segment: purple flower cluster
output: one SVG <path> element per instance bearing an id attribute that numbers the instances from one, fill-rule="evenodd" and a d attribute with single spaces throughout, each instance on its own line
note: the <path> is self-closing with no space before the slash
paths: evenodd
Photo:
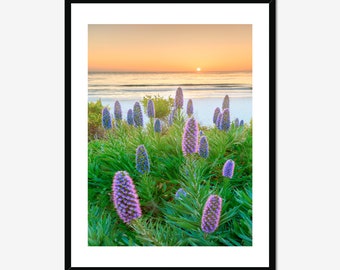
<path id="1" fill-rule="evenodd" d="M 108 108 L 106 106 L 102 111 L 102 124 L 103 128 L 107 130 L 107 129 L 111 129 L 112 127 L 112 120 L 111 115 Z"/>
<path id="2" fill-rule="evenodd" d="M 115 120 L 117 121 L 122 120 L 122 113 L 121 106 L 119 102 L 120 101 L 116 101 L 114 105 L 114 112 Z"/>
<path id="3" fill-rule="evenodd" d="M 210 195 L 205 204 L 202 216 L 201 228 L 203 232 L 207 233 L 211 233 L 215 231 L 218 227 L 221 213 L 222 205 L 222 198 L 216 195 Z"/>
<path id="4" fill-rule="evenodd" d="M 239 120 L 237 117 L 234 122 L 235 127 L 238 127 L 239 125 Z"/>
<path id="5" fill-rule="evenodd" d="M 143 126 L 143 116 L 141 106 L 139 102 L 135 102 L 133 110 L 133 117 L 134 123 L 136 127 Z"/>
<path id="6" fill-rule="evenodd" d="M 193 112 L 193 103 L 192 99 L 189 99 L 187 105 L 187 114 L 190 118 L 192 116 Z"/>
<path id="7" fill-rule="evenodd" d="M 113 195 L 113 200 L 115 208 L 119 216 L 125 223 L 129 223 L 133 220 L 138 218 L 142 216 L 142 213 L 138 197 L 133 181 L 127 172 L 123 171 L 119 171 L 114 175 L 112 187 Z"/>
<path id="8" fill-rule="evenodd" d="M 240 122 L 240 126 L 244 126 L 244 120 L 241 120 Z"/>
<path id="9" fill-rule="evenodd" d="M 133 113 L 132 109 L 129 109 L 127 113 L 127 122 L 129 125 L 133 125 L 134 124 Z"/>
<path id="10" fill-rule="evenodd" d="M 181 87 L 178 87 L 176 91 L 175 100 L 174 99 L 175 107 L 176 108 L 182 109 L 183 107 L 183 92 Z"/>
<path id="11" fill-rule="evenodd" d="M 213 121 L 213 122 L 215 125 L 218 117 L 218 116 L 221 112 L 219 107 L 217 107 L 214 112 Z"/>
<path id="12" fill-rule="evenodd" d="M 189 154 L 196 153 L 197 153 L 198 149 L 198 134 L 199 132 L 198 125 L 197 121 L 193 118 L 189 118 L 186 123 L 185 125 L 183 134 L 182 139 L 182 149 L 183 153 L 185 156 Z"/>
<path id="13" fill-rule="evenodd" d="M 136 168 L 138 172 L 143 173 L 141 174 L 148 173 L 150 170 L 150 165 L 147 151 L 143 144 L 137 147 L 136 154 Z"/>
<path id="14" fill-rule="evenodd" d="M 219 129 L 222 130 L 227 131 L 230 127 L 230 116 L 229 109 L 224 109 L 222 113 L 222 116 L 219 123 Z"/>
<path id="15" fill-rule="evenodd" d="M 148 100 L 147 107 L 147 116 L 150 118 L 154 118 L 155 116 L 155 108 L 153 100 L 149 99 L 151 100 Z"/>
<path id="16" fill-rule="evenodd" d="M 175 195 L 175 199 L 180 199 L 182 197 L 186 197 L 187 193 L 181 188 L 179 188 L 176 193 Z"/>
<path id="17" fill-rule="evenodd" d="M 224 165 L 222 170 L 222 174 L 223 176 L 231 179 L 233 176 L 235 164 L 236 163 L 232 160 L 227 160 Z"/>
<path id="18" fill-rule="evenodd" d="M 229 105 L 229 97 L 227 94 L 224 98 L 222 106 L 222 110 L 226 109 L 227 107 L 229 109 L 230 108 Z"/>
<path id="19" fill-rule="evenodd" d="M 171 126 L 173 123 L 175 118 L 176 108 L 174 108 L 171 112 L 168 119 L 169 126 Z"/>
<path id="20" fill-rule="evenodd" d="M 206 137 L 207 136 L 202 136 L 200 140 L 199 146 L 199 150 L 198 151 L 200 156 L 204 158 L 207 158 L 209 155 L 209 148 L 208 141 Z"/>
<path id="21" fill-rule="evenodd" d="M 155 121 L 154 126 L 154 131 L 158 133 L 160 133 L 162 129 L 161 124 L 160 118 L 159 120 L 158 117 Z"/>
<path id="22" fill-rule="evenodd" d="M 222 116 L 222 112 L 220 112 L 217 117 L 216 122 L 217 123 L 215 123 L 217 128 L 220 129 L 221 125 Z"/>

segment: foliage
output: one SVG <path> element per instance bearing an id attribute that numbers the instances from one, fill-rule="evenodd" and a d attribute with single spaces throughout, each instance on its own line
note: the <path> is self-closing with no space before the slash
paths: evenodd
<path id="1" fill-rule="evenodd" d="M 172 107 L 174 103 L 174 99 L 169 96 L 167 99 L 163 97 L 162 97 L 158 94 L 159 95 L 154 95 L 153 97 L 149 95 L 144 96 L 141 102 L 143 106 L 144 112 L 147 113 L 148 101 L 151 100 L 153 101 L 155 110 L 155 118 L 158 118 L 162 120 L 165 120 L 166 118 L 170 113 Z"/>
<path id="2" fill-rule="evenodd" d="M 101 102 L 101 100 L 99 100 L 95 102 L 89 102 L 88 105 L 88 140 L 99 139 L 104 137 L 105 130 L 104 129 L 102 125 L 102 111 L 104 107 L 103 106 Z"/>
<path id="3" fill-rule="evenodd" d="M 145 127 L 135 127 L 127 124 L 124 119 L 119 126 L 105 134 L 105 138 L 90 141 L 88 145 L 88 244 L 92 246 L 216 246 L 224 245 L 231 246 L 252 246 L 252 123 L 237 127 L 232 123 L 228 131 L 221 131 L 215 125 L 211 127 L 199 126 L 209 142 L 209 157 L 201 158 L 197 152 L 184 158 L 182 150 L 182 137 L 184 125 L 188 118 L 180 109 L 170 127 L 163 117 L 164 124 L 161 133 L 155 132 L 151 122 Z M 142 211 L 142 217 L 126 224 L 120 219 L 114 207 L 112 199 L 112 180 L 117 171 L 124 171 L 128 172 L 135 185 Z M 201 228 L 202 215 L 204 206 L 210 195 L 216 195 L 222 198 L 222 204 L 221 215 L 218 226 L 214 232 L 208 234 L 203 232 Z M 144 145 L 147 151 L 150 164 L 150 172 L 146 174 L 140 174 L 136 168 L 136 150 L 139 145 Z M 235 161 L 234 175 L 231 179 L 222 176 L 222 170 L 223 166 L 228 159 Z M 145 110 L 149 97 L 145 97 L 142 102 Z M 160 99 L 166 102 L 170 113 L 171 100 Z M 155 97 L 154 101 L 157 118 L 157 107 L 160 103 Z M 177 195 L 180 188 L 182 195 Z"/>

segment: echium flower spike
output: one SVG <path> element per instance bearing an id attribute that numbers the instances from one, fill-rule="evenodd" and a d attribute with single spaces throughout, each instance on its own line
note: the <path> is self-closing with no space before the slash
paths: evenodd
<path id="1" fill-rule="evenodd" d="M 134 123 L 133 117 L 133 113 L 132 109 L 129 109 L 127 113 L 127 122 L 129 125 L 133 125 Z"/>
<path id="2" fill-rule="evenodd" d="M 193 118 L 189 118 L 186 123 L 185 125 L 183 134 L 182 139 L 182 149 L 183 153 L 185 156 L 189 154 L 197 153 L 198 149 L 198 136 L 199 132 L 198 125 L 197 121 Z"/>
<path id="3" fill-rule="evenodd" d="M 175 195 L 175 199 L 180 199 L 182 197 L 186 197 L 187 194 L 183 188 L 179 188 L 176 193 Z"/>
<path id="4" fill-rule="evenodd" d="M 216 126 L 219 130 L 220 129 L 222 117 L 222 113 L 220 112 L 218 115 L 216 122 Z"/>
<path id="5" fill-rule="evenodd" d="M 162 129 L 161 124 L 160 118 L 159 120 L 158 117 L 155 121 L 154 126 L 154 131 L 158 133 L 160 133 Z"/>
<path id="6" fill-rule="evenodd" d="M 210 195 L 206 202 L 203 210 L 201 226 L 202 231 L 206 233 L 211 233 L 215 231 L 218 228 L 219 224 L 222 206 L 222 198 L 216 195 Z"/>
<path id="7" fill-rule="evenodd" d="M 240 122 L 240 126 L 244 126 L 244 120 L 241 120 Z"/>
<path id="8" fill-rule="evenodd" d="M 112 120 L 110 112 L 108 108 L 106 106 L 102 111 L 102 124 L 103 128 L 107 130 L 107 129 L 111 129 L 112 127 Z"/>
<path id="9" fill-rule="evenodd" d="M 224 109 L 222 115 L 219 125 L 220 126 L 220 130 L 222 130 L 227 131 L 230 127 L 230 116 L 229 109 Z"/>
<path id="10" fill-rule="evenodd" d="M 229 101 L 229 97 L 227 94 L 224 98 L 222 106 L 222 110 L 226 109 L 227 107 L 229 110 L 230 106 L 229 108 L 230 102 Z"/>
<path id="11" fill-rule="evenodd" d="M 239 127 L 239 120 L 237 117 L 234 122 L 235 126 L 235 127 Z"/>
<path id="12" fill-rule="evenodd" d="M 190 118 L 192 116 L 193 112 L 193 103 L 192 99 L 189 99 L 187 105 L 187 114 Z"/>
<path id="13" fill-rule="evenodd" d="M 138 197 L 133 181 L 129 175 L 126 171 L 118 171 L 114 176 L 112 185 L 113 197 L 114 206 L 119 216 L 125 223 L 129 224 L 133 220 L 138 218 L 142 216 L 142 213 Z"/>
<path id="14" fill-rule="evenodd" d="M 115 101 L 114 108 L 114 112 L 115 120 L 117 121 L 122 120 L 122 113 L 121 106 L 119 102 L 120 101 Z"/>
<path id="15" fill-rule="evenodd" d="M 149 99 L 151 100 L 148 100 L 147 107 L 147 114 L 149 118 L 154 118 L 155 116 L 155 108 L 153 100 Z"/>
<path id="16" fill-rule="evenodd" d="M 175 119 L 176 108 L 174 108 L 171 112 L 168 119 L 169 125 L 170 127 L 172 125 Z"/>
<path id="17" fill-rule="evenodd" d="M 207 158 L 209 155 L 209 147 L 208 142 L 206 136 L 202 136 L 200 140 L 199 147 L 199 155 L 204 158 Z"/>
<path id="18" fill-rule="evenodd" d="M 135 102 L 133 110 L 133 118 L 135 126 L 139 127 L 140 125 L 142 128 L 143 124 L 143 116 L 141 106 L 139 102 Z"/>
<path id="19" fill-rule="evenodd" d="M 137 147 L 136 154 L 136 170 L 142 174 L 148 173 L 150 170 L 150 165 L 147 151 L 143 144 Z"/>
<path id="20" fill-rule="evenodd" d="M 223 176 L 231 179 L 233 176 L 234 172 L 235 162 L 232 160 L 227 160 L 224 165 L 222 170 L 222 174 Z"/>
<path id="21" fill-rule="evenodd" d="M 182 109 L 183 107 L 183 92 L 181 87 L 178 87 L 176 91 L 175 100 L 174 99 L 175 108 L 179 108 Z"/>
<path id="22" fill-rule="evenodd" d="M 218 116 L 221 112 L 219 107 L 217 107 L 214 112 L 213 121 L 213 122 L 215 125 L 218 117 Z"/>

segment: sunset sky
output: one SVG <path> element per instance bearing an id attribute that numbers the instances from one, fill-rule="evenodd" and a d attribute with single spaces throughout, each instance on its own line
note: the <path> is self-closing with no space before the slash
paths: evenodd
<path id="1" fill-rule="evenodd" d="M 146 72 L 150 71 L 161 72 L 197 71 L 200 67 L 200 72 L 209 71 L 252 71 L 252 25 L 88 25 L 88 65 L 89 71 L 129 71 Z"/>

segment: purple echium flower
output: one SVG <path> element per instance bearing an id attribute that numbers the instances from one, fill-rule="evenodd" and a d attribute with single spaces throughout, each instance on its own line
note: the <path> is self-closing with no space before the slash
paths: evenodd
<path id="1" fill-rule="evenodd" d="M 189 99 L 187 105 L 187 115 L 190 117 L 193 113 L 193 103 L 192 99 Z"/>
<path id="2" fill-rule="evenodd" d="M 222 113 L 220 112 L 217 117 L 216 122 L 216 126 L 219 130 L 220 129 L 222 117 Z"/>
<path id="3" fill-rule="evenodd" d="M 224 165 L 222 170 L 222 174 L 223 176 L 231 179 L 233 176 L 235 164 L 236 163 L 232 160 L 227 160 Z"/>
<path id="4" fill-rule="evenodd" d="M 141 106 L 139 102 L 135 102 L 133 110 L 133 118 L 135 126 L 141 126 L 142 128 L 143 124 L 143 116 Z"/>
<path id="5" fill-rule="evenodd" d="M 115 120 L 117 121 L 122 120 L 122 113 L 121 106 L 119 102 L 120 101 L 116 101 L 114 105 L 114 112 Z"/>
<path id="6" fill-rule="evenodd" d="M 112 127 L 112 120 L 111 115 L 108 108 L 106 106 L 102 111 L 102 125 L 104 129 L 111 129 Z"/>
<path id="7" fill-rule="evenodd" d="M 143 173 L 141 174 L 148 173 L 150 170 L 150 165 L 149 161 L 148 154 L 144 145 L 141 145 L 137 147 L 136 154 L 136 168 L 138 172 Z"/>
<path id="8" fill-rule="evenodd" d="M 213 121 L 213 122 L 215 125 L 218 117 L 218 116 L 221 112 L 219 107 L 217 107 L 214 112 Z"/>
<path id="9" fill-rule="evenodd" d="M 239 126 L 239 119 L 237 117 L 234 122 L 236 128 L 237 127 Z"/>
<path id="10" fill-rule="evenodd" d="M 155 121 L 154 126 L 154 131 L 160 133 L 162 128 L 161 125 L 160 119 L 157 118 Z"/>
<path id="11" fill-rule="evenodd" d="M 244 126 L 244 120 L 241 120 L 240 122 L 240 126 Z"/>
<path id="12" fill-rule="evenodd" d="M 222 110 L 223 110 L 227 108 L 229 109 L 229 97 L 227 94 L 224 98 L 222 106 Z"/>
<path id="13" fill-rule="evenodd" d="M 175 119 L 176 108 L 174 108 L 171 112 L 169 116 L 168 123 L 169 121 L 169 125 L 170 127 L 173 123 Z"/>
<path id="14" fill-rule="evenodd" d="M 179 188 L 176 193 L 175 195 L 175 199 L 180 199 L 182 197 L 186 197 L 187 194 L 183 188 Z"/>
<path id="15" fill-rule="evenodd" d="M 201 228 L 203 232 L 207 233 L 211 233 L 215 231 L 218 227 L 221 213 L 222 205 L 222 198 L 216 195 L 210 195 L 205 204 L 202 216 Z"/>
<path id="16" fill-rule="evenodd" d="M 229 129 L 230 125 L 230 116 L 229 109 L 224 109 L 222 113 L 222 116 L 219 124 L 220 128 L 220 130 L 228 131 L 227 130 Z"/>
<path id="17" fill-rule="evenodd" d="M 199 155 L 204 158 L 207 158 L 209 155 L 209 147 L 208 142 L 206 136 L 202 136 L 200 140 L 199 147 Z"/>
<path id="18" fill-rule="evenodd" d="M 154 102 L 150 99 L 149 101 L 148 99 L 147 108 L 147 116 L 150 118 L 154 118 L 155 116 L 155 111 Z"/>
<path id="19" fill-rule="evenodd" d="M 185 125 L 183 134 L 182 139 L 182 149 L 183 153 L 185 156 L 189 154 L 196 153 L 198 150 L 198 134 L 199 132 L 198 125 L 197 121 L 193 118 L 189 118 L 186 123 Z"/>
<path id="20" fill-rule="evenodd" d="M 132 109 L 129 109 L 127 113 L 127 121 L 129 125 L 133 125 L 134 123 L 133 117 L 133 113 Z"/>
<path id="21" fill-rule="evenodd" d="M 142 213 L 138 197 L 133 181 L 129 175 L 126 171 L 117 171 L 113 179 L 112 189 L 113 191 L 113 200 L 115 208 L 120 218 L 126 223 L 130 223 L 134 219 L 136 219 L 142 216 Z"/>
<path id="22" fill-rule="evenodd" d="M 174 99 L 175 108 L 181 108 L 179 109 L 183 108 L 183 92 L 181 87 L 178 87 L 176 91 L 175 100 Z"/>

